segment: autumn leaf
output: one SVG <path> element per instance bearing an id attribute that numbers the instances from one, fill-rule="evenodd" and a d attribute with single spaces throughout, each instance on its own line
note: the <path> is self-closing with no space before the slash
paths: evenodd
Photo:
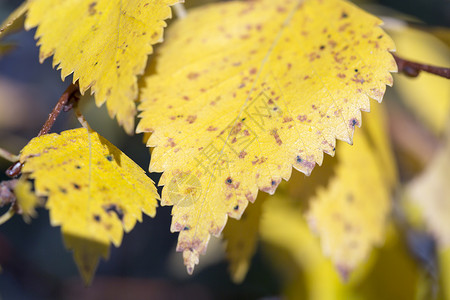
<path id="1" fill-rule="evenodd" d="M 381 246 L 384 241 L 385 228 L 391 205 L 391 193 L 396 182 L 394 162 L 386 132 L 386 127 L 382 122 L 383 113 L 377 108 L 366 118 L 367 122 L 366 127 L 355 136 L 355 145 L 339 144 L 337 158 L 338 162 L 333 170 L 334 174 L 325 188 L 318 188 L 317 193 L 309 202 L 310 207 L 306 215 L 311 229 L 320 236 L 323 250 L 326 256 L 330 257 L 343 278 L 347 278 L 352 270 L 366 259 L 373 246 Z M 384 146 L 380 151 L 380 146 Z"/>
<path id="2" fill-rule="evenodd" d="M 146 65 L 148 56 L 153 50 L 152 45 L 162 41 L 163 29 L 166 25 L 164 20 L 171 17 L 171 11 L 169 6 L 179 2 L 179 0 L 161 0 L 157 1 L 137 0 L 119 1 L 101 0 L 97 1 L 85 0 L 35 0 L 30 2 L 25 27 L 28 30 L 38 25 L 36 36 L 39 40 L 41 62 L 54 54 L 53 66 L 61 70 L 61 74 L 63 79 L 73 72 L 73 82 L 79 81 L 80 90 L 82 94 L 90 88 L 95 95 L 96 104 L 100 107 L 105 101 L 111 117 L 117 116 L 117 120 L 130 135 L 134 130 L 134 119 L 136 111 L 134 102 L 138 95 L 137 76 L 142 74 Z"/>
<path id="3" fill-rule="evenodd" d="M 25 14 L 28 8 L 28 1 L 24 1 L 17 9 L 12 12 L 9 16 L 0 26 L 0 40 L 11 33 L 18 30 L 23 27 L 24 22 L 25 18 Z"/>
<path id="4" fill-rule="evenodd" d="M 20 161 L 24 164 L 22 172 L 26 174 L 30 173 L 30 178 L 35 180 L 35 189 L 38 196 L 48 197 L 46 206 L 50 211 L 50 221 L 53 226 L 61 226 L 66 247 L 73 250 L 76 263 L 85 282 L 90 283 L 100 257 L 107 258 L 109 254 L 109 246 L 111 242 L 117 247 L 121 244 L 123 233 L 131 231 L 137 221 L 142 221 L 142 212 L 153 217 L 156 209 L 158 196 L 153 182 L 146 176 L 144 171 L 124 154 L 105 139 L 96 133 L 81 128 L 64 132 L 60 135 L 56 134 L 45 135 L 34 139 L 21 151 Z"/>
<path id="5" fill-rule="evenodd" d="M 386 241 L 381 249 L 378 249 L 371 254 L 369 259 L 358 266 L 348 281 L 344 282 L 337 274 L 331 261 L 322 253 L 320 243 L 309 229 L 307 223 L 297 205 L 298 201 L 287 194 L 277 193 L 273 196 L 269 197 L 262 206 L 262 217 L 260 227 L 260 238 L 262 242 L 262 251 L 264 259 L 270 262 L 278 276 L 284 276 L 283 299 L 309 299 L 313 300 L 342 299 L 348 300 L 367 299 L 414 299 L 417 295 L 420 272 L 418 265 L 408 254 L 408 250 L 405 246 L 400 233 L 392 224 L 386 225 Z M 250 205 L 248 209 L 253 209 Z"/>
<path id="6" fill-rule="evenodd" d="M 378 27 L 380 20 L 341 0 L 320 1 L 316 0 L 296 1 L 291 0 L 275 1 L 263 0 L 258 1 L 222 3 L 190 11 L 189 16 L 173 25 L 153 67 L 157 74 L 147 76 L 141 97 L 143 102 L 140 107 L 142 119 L 138 126 L 137 132 L 154 132 L 146 145 L 154 148 L 149 170 L 153 172 L 164 172 L 159 183 L 165 186 L 162 193 L 162 205 L 174 205 L 171 231 L 180 231 L 177 250 L 182 252 L 189 274 L 193 271 L 201 253 L 205 253 L 210 234 L 219 235 L 229 217 L 240 218 L 248 203 L 256 199 L 258 189 L 272 194 L 282 179 L 289 179 L 293 168 L 309 175 L 316 163 L 321 164 L 324 152 L 334 155 L 335 138 L 351 143 L 354 128 L 361 125 L 361 110 L 369 111 L 369 97 L 381 101 L 386 86 L 393 83 L 389 72 L 397 69 L 389 50 L 394 49 L 391 39 Z"/>
<path id="7" fill-rule="evenodd" d="M 18 181 L 14 189 L 14 194 L 16 197 L 17 205 L 22 216 L 25 222 L 29 223 L 33 217 L 37 215 L 35 208 L 42 205 L 42 199 L 36 196 L 33 190 L 33 186 L 31 182 L 27 180 L 26 176 L 22 176 Z"/>
<path id="8" fill-rule="evenodd" d="M 448 177 L 450 166 L 450 133 L 448 132 L 446 138 L 445 146 L 439 150 L 427 168 L 423 173 L 408 184 L 407 189 L 407 194 L 411 202 L 418 206 L 421 210 L 426 224 L 428 228 L 436 239 L 441 247 L 446 248 L 450 248 L 450 188 L 448 182 Z"/>

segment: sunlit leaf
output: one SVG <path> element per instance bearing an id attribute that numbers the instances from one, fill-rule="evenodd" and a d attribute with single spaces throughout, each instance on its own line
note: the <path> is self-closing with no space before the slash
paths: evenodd
<path id="1" fill-rule="evenodd" d="M 135 103 L 138 94 L 137 81 L 137 75 L 142 74 L 147 62 L 147 56 L 153 52 L 153 45 L 162 41 L 163 29 L 166 25 L 164 20 L 171 17 L 171 11 L 169 6 L 179 2 L 178 0 L 160 0 L 156 1 L 140 0 L 129 0 L 125 1 L 111 0 L 35 0 L 30 3 L 25 26 L 28 30 L 38 25 L 36 35 L 40 49 L 40 62 L 53 55 L 53 66 L 61 70 L 62 79 L 73 73 L 73 82 L 78 81 L 82 94 L 90 88 L 95 95 L 96 103 L 99 106 L 106 102 L 111 117 L 117 116 L 117 120 L 129 134 L 134 131 Z"/>
<path id="2" fill-rule="evenodd" d="M 121 244 L 123 233 L 131 231 L 137 221 L 142 221 L 142 212 L 150 216 L 154 216 L 157 204 L 156 200 L 158 196 L 153 182 L 145 174 L 143 170 L 117 148 L 96 133 L 82 128 L 63 132 L 61 135 L 55 134 L 45 135 L 34 139 L 22 150 L 20 159 L 24 164 L 22 172 L 29 173 L 30 178 L 35 180 L 35 189 L 38 196 L 48 197 L 46 206 L 50 211 L 50 221 L 53 226 L 60 226 L 63 234 L 66 247 L 73 250 L 76 263 L 85 282 L 90 283 L 100 257 L 107 258 L 109 251 L 109 246 L 112 242 L 116 247 Z"/>
<path id="3" fill-rule="evenodd" d="M 354 128 L 361 125 L 361 110 L 369 111 L 369 97 L 381 101 L 387 84 L 393 84 L 390 72 L 397 69 L 389 50 L 394 49 L 391 39 L 378 27 L 380 20 L 341 0 L 285 0 L 281 1 L 261 0 L 257 1 L 221 3 L 190 11 L 188 17 L 173 24 L 152 68 L 157 73 L 147 76 L 142 94 L 141 117 L 137 132 L 154 132 L 146 145 L 154 148 L 150 168 L 151 172 L 164 172 L 159 184 L 164 185 L 162 205 L 174 205 L 171 231 L 180 231 L 177 251 L 182 251 L 187 269 L 191 273 L 201 253 L 205 253 L 210 234 L 219 235 L 229 217 L 240 218 L 248 203 L 256 199 L 258 189 L 273 194 L 281 179 L 289 179 L 293 168 L 309 175 L 316 163 L 321 164 L 324 152 L 334 155 L 335 138 L 351 143 Z"/>

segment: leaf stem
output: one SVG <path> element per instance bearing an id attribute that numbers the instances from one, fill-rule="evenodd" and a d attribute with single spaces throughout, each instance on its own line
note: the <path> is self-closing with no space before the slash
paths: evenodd
<path id="1" fill-rule="evenodd" d="M 175 13 L 179 19 L 183 19 L 187 17 L 187 10 L 185 8 L 183 3 L 178 3 L 173 6 Z"/>
<path id="2" fill-rule="evenodd" d="M 78 106 L 75 106 L 74 109 L 76 116 L 79 122 L 86 130 L 91 131 L 93 131 L 92 130 L 88 123 L 81 112 Z"/>
<path id="3" fill-rule="evenodd" d="M 407 76 L 412 77 L 416 77 L 423 71 L 437 75 L 445 78 L 450 79 L 450 68 L 439 67 L 410 61 L 393 54 L 393 56 L 398 66 L 398 72 L 403 73 Z"/>

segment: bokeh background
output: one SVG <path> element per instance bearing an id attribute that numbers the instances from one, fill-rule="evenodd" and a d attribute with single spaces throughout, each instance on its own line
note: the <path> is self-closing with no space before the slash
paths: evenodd
<path id="1" fill-rule="evenodd" d="M 207 257 L 203 257 L 193 276 L 186 275 L 181 255 L 175 252 L 177 235 L 170 233 L 171 209 L 167 207 L 159 207 L 155 219 L 146 218 L 130 233 L 125 235 L 121 248 L 112 247 L 109 261 L 101 261 L 91 288 L 84 287 L 70 253 L 63 246 L 60 230 L 50 226 L 47 210 L 39 209 L 37 218 L 27 225 L 19 215 L 0 227 L 0 299 L 192 299 L 265 299 L 280 298 L 287 293 L 286 276 L 280 274 L 279 266 L 287 263 L 274 260 L 273 256 L 284 257 L 273 247 L 260 245 L 254 257 L 248 275 L 242 284 L 236 284 L 231 281 L 224 256 L 224 247 L 220 240 L 213 238 L 208 249 Z M 50 58 L 40 65 L 34 38 L 35 29 L 28 32 L 22 31 L 8 37 L 6 41 L 14 44 L 15 50 L 0 58 L 0 147 L 16 153 L 32 138 L 37 134 L 51 109 L 70 82 L 71 76 L 62 83 L 59 72 L 52 69 Z M 425 29 L 444 42 L 449 40 L 450 14 L 450 0 L 380 0 L 376 1 L 356 1 L 363 7 L 379 15 L 408 20 L 411 25 Z M 418 270 L 416 264 L 426 266 L 423 276 L 433 278 L 436 274 L 436 267 L 433 263 L 433 243 L 427 235 L 411 233 L 410 239 L 395 237 L 380 251 L 385 254 L 385 264 L 397 263 L 399 268 L 404 268 L 407 277 Z M 148 149 L 143 145 L 141 136 L 128 137 L 108 116 L 104 107 L 97 109 L 87 95 L 82 101 L 87 120 L 93 128 L 123 151 L 146 170 L 150 159 Z M 399 285 L 386 286 L 380 278 L 391 271 L 380 263 L 380 269 L 373 272 L 379 276 L 379 289 L 390 289 L 393 299 L 410 299 L 416 287 Z M 79 126 L 73 115 L 70 111 L 61 115 L 52 131 L 57 132 Z M 408 158 L 399 160 L 403 167 L 401 176 L 405 181 L 421 167 L 421 163 Z M 4 20 L 22 1 L 19 0 L 0 0 L 0 21 Z M 210 0 L 186 0 L 188 8 L 214 1 Z M 290 278 L 298 287 L 303 284 L 301 270 Z M 7 179 L 3 172 L 10 164 L 0 159 L 0 180 Z M 395 91 L 388 89 L 387 99 L 399 98 Z M 415 252 L 420 259 L 415 261 L 404 256 Z M 158 180 L 157 174 L 149 174 L 154 180 Z M 398 235 L 393 228 L 391 236 Z M 375 300 L 377 292 L 368 292 L 373 294 Z M 427 61 L 430 57 L 423 57 L 423 61 Z M 414 282 L 406 279 L 402 283 Z"/>

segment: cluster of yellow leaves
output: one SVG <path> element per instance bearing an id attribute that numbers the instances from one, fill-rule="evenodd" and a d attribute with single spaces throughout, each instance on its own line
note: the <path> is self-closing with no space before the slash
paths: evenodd
<path id="1" fill-rule="evenodd" d="M 201 254 L 205 252 L 211 234 L 220 235 L 228 217 L 239 218 L 249 203 L 256 199 L 258 189 L 272 194 L 282 179 L 288 180 L 293 168 L 309 175 L 316 163 L 321 164 L 324 152 L 334 155 L 336 138 L 351 143 L 354 127 L 361 125 L 361 110 L 368 111 L 370 98 L 381 101 L 386 85 L 393 84 L 389 71 L 396 71 L 396 65 L 388 50 L 393 50 L 393 41 L 378 27 L 380 21 L 342 0 L 319 1 L 315 0 L 298 1 L 290 0 L 276 1 L 263 0 L 259 1 L 225 3 L 190 11 L 189 17 L 176 23 L 168 30 L 166 42 L 162 46 L 151 69 L 157 71 L 144 79 L 146 87 L 141 94 L 141 121 L 138 126 L 138 132 L 153 132 L 146 145 L 154 148 L 149 170 L 153 172 L 164 172 L 159 183 L 165 186 L 162 193 L 162 205 L 174 205 L 171 231 L 180 231 L 177 250 L 182 252 L 189 273 L 191 273 Z M 182 192 L 189 201 L 182 201 Z"/>
<path id="2" fill-rule="evenodd" d="M 150 216 L 155 216 L 158 196 L 153 182 L 146 176 L 144 171 L 118 149 L 96 133 L 82 128 L 64 132 L 60 135 L 56 134 L 45 135 L 34 139 L 21 151 L 20 161 L 24 164 L 22 172 L 26 174 L 30 173 L 30 178 L 35 180 L 35 188 L 37 196 L 48 197 L 46 206 L 50 211 L 50 221 L 53 226 L 60 226 L 63 234 L 66 247 L 73 250 L 75 259 L 81 274 L 87 284 L 91 281 L 100 256 L 107 258 L 111 241 L 116 246 L 120 246 L 123 235 L 123 231 L 128 232 L 133 228 L 136 222 L 142 220 L 142 212 Z"/>
<path id="3" fill-rule="evenodd" d="M 380 20 L 341 0 L 260 0 L 256 1 L 222 3 L 189 11 L 188 17 L 175 23 L 144 78 L 145 86 L 141 91 L 141 119 L 137 131 L 152 133 L 147 143 L 153 149 L 150 172 L 164 172 L 158 185 L 164 185 L 161 204 L 174 206 L 171 231 L 180 232 L 177 250 L 182 252 L 189 274 L 199 262 L 199 255 L 205 253 L 211 234 L 219 236 L 229 218 L 246 218 L 240 234 L 236 223 L 230 223 L 225 233 L 235 281 L 243 280 L 255 247 L 264 199 L 253 205 L 254 210 L 244 213 L 249 202 L 255 202 L 259 189 L 272 195 L 282 179 L 289 180 L 293 168 L 309 175 L 316 164 L 322 165 L 325 153 L 334 156 L 337 139 L 352 144 L 354 128 L 361 125 L 361 111 L 370 111 L 370 98 L 381 101 L 387 85 L 393 84 L 390 72 L 397 70 L 389 51 L 394 49 L 392 40 L 379 28 Z M 68 248 L 73 249 L 76 262 L 85 281 L 90 282 L 100 256 L 107 257 L 110 242 L 117 246 L 121 243 L 123 232 L 131 230 L 136 222 L 141 220 L 141 211 L 151 216 L 155 214 L 157 192 L 150 179 L 122 153 L 99 135 L 83 128 L 33 139 L 22 151 L 23 172 L 35 180 L 37 196 L 46 196 L 52 225 L 60 225 Z M 180 1 L 33 0 L 25 3 L 10 20 L 16 20 L 28 9 L 25 28 L 36 28 L 41 61 L 53 55 L 53 65 L 61 69 L 63 79 L 73 72 L 73 82 L 78 81 L 82 93 L 91 88 L 98 106 L 105 102 L 111 116 L 115 116 L 129 134 L 134 130 L 135 103 L 138 93 L 137 76 L 142 73 L 154 44 L 161 42 L 165 20 L 171 16 L 170 6 Z M 345 146 L 335 173 L 325 189 L 311 189 L 311 206 L 307 214 L 310 225 L 321 237 L 325 252 L 343 273 L 347 273 L 366 258 L 372 246 L 382 243 L 386 215 L 389 210 L 389 192 L 395 180 L 395 171 L 390 167 L 384 176 L 380 164 L 392 166 L 385 138 L 377 125 L 369 125 L 370 137 L 361 135 L 356 156 Z M 354 172 L 351 168 L 367 165 L 367 169 Z M 242 235 L 247 229 L 252 235 Z"/>

